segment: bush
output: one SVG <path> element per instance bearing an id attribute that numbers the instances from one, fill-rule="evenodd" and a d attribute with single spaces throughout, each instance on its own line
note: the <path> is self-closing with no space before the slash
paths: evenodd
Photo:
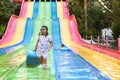
<path id="1" fill-rule="evenodd" d="M 5 31 L 6 27 L 6 26 L 1 24 L 0 27 L 0 38 L 1 38 Z"/>

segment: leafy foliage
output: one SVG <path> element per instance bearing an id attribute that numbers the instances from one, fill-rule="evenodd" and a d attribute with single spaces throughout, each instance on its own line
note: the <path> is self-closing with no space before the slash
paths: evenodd
<path id="1" fill-rule="evenodd" d="M 0 27 L 0 39 L 3 34 L 6 28 L 6 26 L 1 24 Z"/>
<path id="2" fill-rule="evenodd" d="M 75 15 L 77 20 L 78 24 L 79 31 L 82 36 L 85 37 L 85 35 L 92 35 L 94 36 L 101 35 L 101 29 L 106 28 L 112 28 L 114 37 L 115 39 L 118 38 L 119 34 L 120 36 L 120 30 L 119 32 L 120 28 L 119 29 L 120 25 L 119 27 L 120 24 L 120 0 L 101 0 L 104 3 L 104 6 L 99 2 L 99 0 L 86 0 L 88 1 L 87 5 L 88 3 L 87 8 L 88 6 L 87 11 L 88 16 L 87 14 L 88 20 L 87 18 L 88 24 L 88 29 L 87 33 L 85 32 L 84 19 L 84 0 L 72 0 L 69 4 L 70 13 Z M 105 6 L 108 8 L 106 9 L 104 8 L 106 7 L 103 7 Z M 108 9 L 110 10 L 107 10 Z"/>
<path id="3" fill-rule="evenodd" d="M 110 27 L 111 22 L 111 18 L 109 14 L 103 10 L 103 8 L 98 4 L 96 3 L 98 2 L 93 2 L 97 4 L 92 4 L 91 6 L 91 2 L 89 2 L 88 9 L 88 28 L 93 30 L 91 30 L 91 35 L 95 36 L 100 35 L 101 35 L 101 29 L 105 28 Z"/>
<path id="4" fill-rule="evenodd" d="M 116 0 L 112 2 L 113 6 L 113 10 L 112 17 L 113 22 L 111 27 L 112 27 L 114 37 L 116 40 L 119 36 L 120 38 L 120 1 L 118 0 Z"/>
<path id="5" fill-rule="evenodd" d="M 5 31 L 5 29 L 7 25 L 11 15 L 13 14 L 17 14 L 18 16 L 20 9 L 19 5 L 20 6 L 21 5 L 15 4 L 10 2 L 10 0 L 1 0 L 0 3 L 0 36 L 2 36 L 2 35 Z"/>
<path id="6" fill-rule="evenodd" d="M 7 24 L 9 19 L 11 15 L 15 13 L 15 11 L 18 7 L 18 5 L 10 2 L 10 0 L 1 0 L 0 3 L 0 24 L 8 25 Z M 18 10 L 18 12 L 19 12 L 19 11 Z"/>

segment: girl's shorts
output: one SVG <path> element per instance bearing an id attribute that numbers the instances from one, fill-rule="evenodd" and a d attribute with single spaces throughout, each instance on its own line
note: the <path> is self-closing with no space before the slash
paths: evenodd
<path id="1" fill-rule="evenodd" d="M 42 57 L 42 55 L 44 59 L 47 59 L 48 55 L 48 51 L 43 51 L 37 50 L 36 52 L 38 57 Z"/>

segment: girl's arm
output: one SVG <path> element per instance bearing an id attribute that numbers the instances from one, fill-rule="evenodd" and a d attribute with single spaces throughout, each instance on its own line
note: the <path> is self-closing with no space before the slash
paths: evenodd
<path id="1" fill-rule="evenodd" d="M 48 41 L 50 42 L 50 45 L 48 49 L 48 53 L 50 51 L 53 45 L 53 42 L 52 41 Z"/>
<path id="2" fill-rule="evenodd" d="M 35 50 L 37 50 L 38 45 L 39 41 L 38 39 L 36 45 Z"/>

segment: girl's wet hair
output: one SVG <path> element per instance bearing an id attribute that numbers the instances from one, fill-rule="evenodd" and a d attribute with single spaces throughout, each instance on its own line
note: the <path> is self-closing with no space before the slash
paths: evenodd
<path id="1" fill-rule="evenodd" d="M 46 29 L 48 32 L 48 27 L 44 25 L 43 25 L 41 29 L 43 28 L 47 28 Z"/>
<path id="2" fill-rule="evenodd" d="M 44 25 L 41 27 L 41 29 L 44 28 L 46 29 L 46 36 L 48 36 L 48 27 Z M 42 32 L 40 32 L 39 35 L 42 35 Z"/>

